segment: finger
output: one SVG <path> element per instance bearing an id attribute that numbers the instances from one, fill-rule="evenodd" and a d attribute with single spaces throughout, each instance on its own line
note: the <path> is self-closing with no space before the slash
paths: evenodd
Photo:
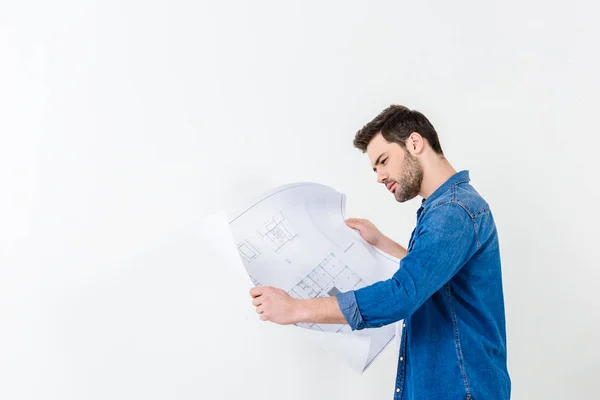
<path id="1" fill-rule="evenodd" d="M 250 295 L 254 298 L 258 296 L 262 295 L 263 289 L 262 287 L 253 287 L 250 291 Z"/>
<path id="2" fill-rule="evenodd" d="M 360 229 L 361 225 L 362 225 L 362 220 L 360 219 L 354 218 L 350 218 L 345 221 L 348 226 L 354 229 Z"/>
<path id="3" fill-rule="evenodd" d="M 263 313 L 262 315 L 261 313 L 260 318 L 262 321 L 268 321 L 267 315 L 266 317 Z"/>
<path id="4" fill-rule="evenodd" d="M 354 218 L 349 218 L 345 220 L 346 225 L 348 225 L 350 227 L 354 227 L 356 223 L 356 219 Z"/>
<path id="5" fill-rule="evenodd" d="M 258 306 L 256 309 L 256 313 L 259 314 L 263 314 L 264 312 L 264 308 L 262 306 Z"/>
<path id="6" fill-rule="evenodd" d="M 259 306 L 262 304 L 262 296 L 257 296 L 259 297 L 255 297 L 252 302 L 253 305 L 258 307 Z"/>

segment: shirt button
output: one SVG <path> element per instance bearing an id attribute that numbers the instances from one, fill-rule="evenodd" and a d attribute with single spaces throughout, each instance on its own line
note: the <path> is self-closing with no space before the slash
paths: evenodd
<path id="1" fill-rule="evenodd" d="M 403 357 L 400 357 L 400 361 L 403 361 Z"/>
<path id="2" fill-rule="evenodd" d="M 403 327 L 406 327 L 406 325 L 407 324 L 403 323 Z"/>
<path id="3" fill-rule="evenodd" d="M 396 391 L 398 394 L 400 392 L 400 388 L 397 388 Z"/>

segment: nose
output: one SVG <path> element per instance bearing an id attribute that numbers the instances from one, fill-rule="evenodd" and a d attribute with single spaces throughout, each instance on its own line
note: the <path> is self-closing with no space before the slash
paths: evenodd
<path id="1" fill-rule="evenodd" d="M 388 174 L 387 174 L 380 170 L 380 171 L 377 172 L 377 179 L 378 183 L 382 183 L 386 180 L 388 179 Z"/>

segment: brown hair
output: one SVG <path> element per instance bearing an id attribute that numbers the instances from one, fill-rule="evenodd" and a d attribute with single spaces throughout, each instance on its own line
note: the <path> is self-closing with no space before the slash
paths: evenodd
<path id="1" fill-rule="evenodd" d="M 423 114 L 419 112 L 400 105 L 391 105 L 356 133 L 353 143 L 355 147 L 365 152 L 370 141 L 380 132 L 386 141 L 398 143 L 402 148 L 406 148 L 405 143 L 409 136 L 414 132 L 418 133 L 427 140 L 434 151 L 438 154 L 443 155 L 443 153 L 436 130 L 430 122 Z"/>

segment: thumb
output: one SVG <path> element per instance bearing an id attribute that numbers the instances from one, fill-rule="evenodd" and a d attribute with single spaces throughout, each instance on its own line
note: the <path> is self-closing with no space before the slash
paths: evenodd
<path id="1" fill-rule="evenodd" d="M 359 231 L 362 224 L 362 222 L 360 219 L 354 218 L 350 218 L 345 221 L 348 226 L 354 229 L 359 229 Z"/>

